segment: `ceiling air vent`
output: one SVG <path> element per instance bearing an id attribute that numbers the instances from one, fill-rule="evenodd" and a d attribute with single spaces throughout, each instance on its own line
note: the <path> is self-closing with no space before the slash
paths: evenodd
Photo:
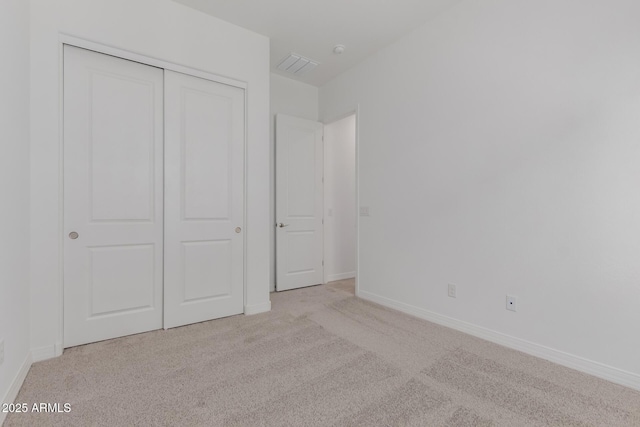
<path id="1" fill-rule="evenodd" d="M 288 57 L 284 58 L 277 67 L 277 69 L 297 76 L 301 76 L 307 73 L 315 68 L 319 64 L 311 60 L 295 53 L 291 53 Z"/>

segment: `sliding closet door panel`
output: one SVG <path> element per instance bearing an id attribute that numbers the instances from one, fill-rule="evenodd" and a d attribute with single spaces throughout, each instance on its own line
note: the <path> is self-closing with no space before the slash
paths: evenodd
<path id="1" fill-rule="evenodd" d="M 163 183 L 163 70 L 129 61 L 66 45 L 64 51 L 64 341 L 66 347 L 162 328 Z"/>
<path id="2" fill-rule="evenodd" d="M 230 86 L 170 71 L 165 71 L 165 305 L 165 328 L 172 327 L 243 313 L 244 155 L 244 90 Z"/>

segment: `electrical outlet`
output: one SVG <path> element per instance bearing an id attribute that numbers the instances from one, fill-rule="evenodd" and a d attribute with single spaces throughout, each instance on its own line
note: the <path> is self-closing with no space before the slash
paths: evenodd
<path id="1" fill-rule="evenodd" d="M 517 297 L 509 295 L 507 295 L 506 300 L 506 309 L 512 311 L 516 312 L 517 310 Z"/>
<path id="2" fill-rule="evenodd" d="M 452 298 L 456 298 L 456 286 L 453 284 L 448 284 L 448 296 Z"/>
<path id="3" fill-rule="evenodd" d="M 0 340 L 0 365 L 2 365 L 4 361 L 4 340 Z"/>

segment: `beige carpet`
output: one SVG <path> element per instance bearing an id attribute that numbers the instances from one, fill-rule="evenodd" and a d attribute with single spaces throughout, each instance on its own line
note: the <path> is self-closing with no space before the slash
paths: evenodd
<path id="1" fill-rule="evenodd" d="M 239 316 L 163 331 L 157 331 L 69 349 L 59 358 L 34 364 L 16 402 L 71 403 L 71 413 L 47 413 L 9 414 L 5 426 L 155 426 L 511 426 L 640 426 L 640 393 L 355 298 L 352 281 L 341 282 L 272 295 L 273 311 L 256 316 Z"/>

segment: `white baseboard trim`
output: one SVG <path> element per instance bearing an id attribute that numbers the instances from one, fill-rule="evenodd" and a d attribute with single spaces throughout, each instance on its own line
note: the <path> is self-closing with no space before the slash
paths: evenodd
<path id="1" fill-rule="evenodd" d="M 37 362 L 53 358 L 59 356 L 62 352 L 58 353 L 58 349 L 59 345 L 53 345 L 47 346 L 34 349 L 31 350 L 31 355 L 33 362 Z"/>
<path id="2" fill-rule="evenodd" d="M 337 274 L 327 275 L 326 280 L 327 283 L 339 280 L 351 279 L 356 277 L 356 273 L 357 272 L 353 271 L 351 272 L 341 273 Z"/>
<path id="3" fill-rule="evenodd" d="M 633 389 L 640 390 L 640 375 L 626 371 L 581 357 L 508 335 L 463 321 L 452 318 L 427 310 L 364 291 L 360 290 L 357 295 L 362 298 L 379 304 L 465 333 L 547 360 Z"/>
<path id="4" fill-rule="evenodd" d="M 252 315 L 270 311 L 271 309 L 271 303 L 272 302 L 268 301 L 267 302 L 259 304 L 249 305 L 245 305 L 244 308 L 244 314 L 247 315 Z"/>
<path id="5" fill-rule="evenodd" d="M 14 402 L 23 383 L 28 373 L 32 363 L 32 357 L 31 353 L 28 353 L 22 365 L 17 373 L 8 390 L 6 394 L 0 403 L 12 403 Z M 0 411 L 0 426 L 4 423 L 7 413 Z"/>

